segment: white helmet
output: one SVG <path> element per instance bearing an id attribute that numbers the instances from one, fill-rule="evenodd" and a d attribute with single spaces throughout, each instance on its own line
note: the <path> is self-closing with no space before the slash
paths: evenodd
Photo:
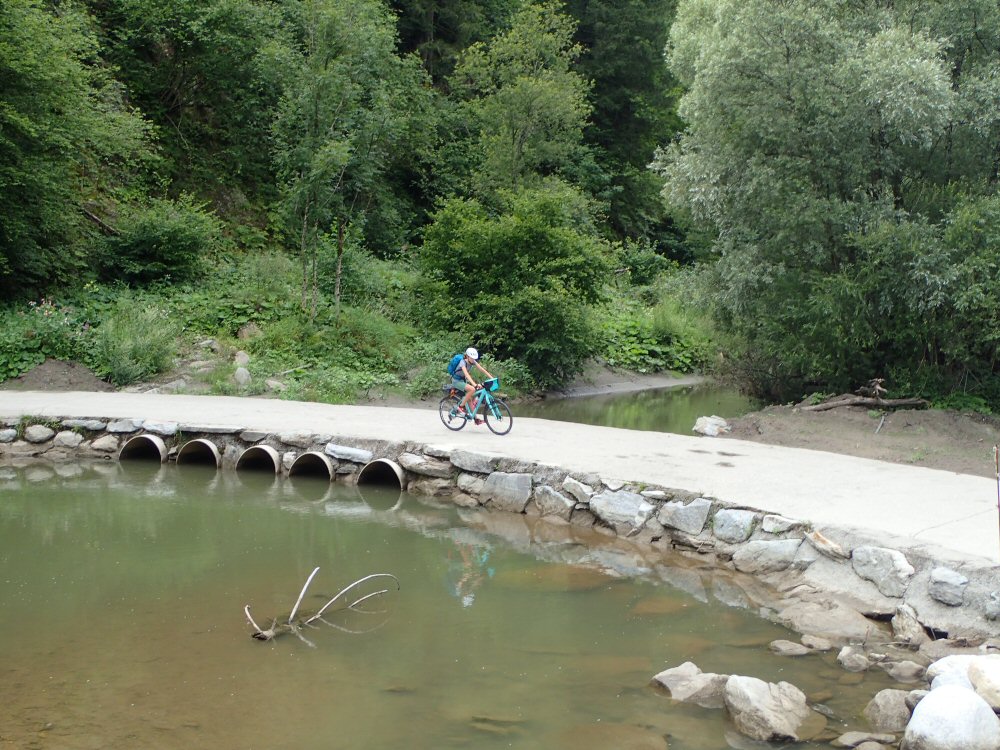
<path id="1" fill-rule="evenodd" d="M 465 352 L 465 356 L 466 356 L 473 360 L 479 360 L 479 354 L 476 348 L 470 346 Z"/>

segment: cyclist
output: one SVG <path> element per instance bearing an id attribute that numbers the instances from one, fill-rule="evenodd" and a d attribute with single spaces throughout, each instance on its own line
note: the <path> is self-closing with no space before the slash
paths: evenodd
<path id="1" fill-rule="evenodd" d="M 482 424 L 482 420 L 472 414 L 468 403 L 473 398 L 475 391 L 479 386 L 470 372 L 470 368 L 474 366 L 490 378 L 494 377 L 478 362 L 479 352 L 473 347 L 469 347 L 462 353 L 457 354 L 452 357 L 448 366 L 448 372 L 451 379 L 451 388 L 465 392 L 460 404 L 466 419 L 474 419 L 477 425 Z"/>

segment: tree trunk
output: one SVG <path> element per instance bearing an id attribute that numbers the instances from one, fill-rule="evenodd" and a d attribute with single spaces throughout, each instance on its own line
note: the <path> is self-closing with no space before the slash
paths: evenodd
<path id="1" fill-rule="evenodd" d="M 342 219 L 338 219 L 337 261 L 336 263 L 335 286 L 335 295 L 336 315 L 339 319 L 340 312 L 341 298 L 342 262 L 344 247 L 345 233 Z"/>

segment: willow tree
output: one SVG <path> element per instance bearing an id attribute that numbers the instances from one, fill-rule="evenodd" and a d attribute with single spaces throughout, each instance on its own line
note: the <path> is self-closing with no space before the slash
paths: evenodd
<path id="1" fill-rule="evenodd" d="M 339 306 L 341 265 L 346 235 L 356 225 L 361 225 L 384 177 L 392 148 L 407 131 L 410 107 L 422 88 L 422 75 L 417 58 L 397 56 L 394 19 L 378 0 L 307 0 L 293 5 L 298 26 L 298 43 L 287 53 L 285 89 L 274 125 L 275 157 L 281 182 L 285 225 L 298 246 L 302 271 L 302 308 L 314 318 L 318 299 L 318 268 L 323 248 L 332 244 L 336 253 L 335 297 Z"/>
<path id="2" fill-rule="evenodd" d="M 967 240 L 971 213 L 984 222 L 987 236 L 1000 233 L 995 208 L 1000 118 L 996 62 L 1000 48 L 1000 12 L 995 3 L 961 1 L 936 3 L 818 0 L 682 0 L 667 51 L 671 70 L 686 89 L 679 110 L 688 127 L 681 139 L 660 151 L 654 166 L 665 179 L 665 197 L 713 232 L 717 258 L 717 310 L 744 343 L 745 375 L 763 390 L 780 397 L 799 395 L 810 384 L 847 388 L 875 376 L 895 376 L 895 385 L 919 389 L 916 373 L 930 364 L 957 381 L 974 368 L 989 375 L 996 372 L 996 339 L 985 347 L 973 341 L 996 320 L 996 305 L 961 297 L 963 282 L 979 268 L 994 299 L 1000 298 L 997 248 L 981 237 Z M 960 318 L 969 332 L 962 334 L 947 322 Z"/>

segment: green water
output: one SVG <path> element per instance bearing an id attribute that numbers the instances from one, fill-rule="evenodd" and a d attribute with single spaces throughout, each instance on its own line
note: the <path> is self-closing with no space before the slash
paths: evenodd
<path id="1" fill-rule="evenodd" d="M 648 685 L 654 673 L 690 660 L 706 670 L 786 680 L 822 700 L 835 712 L 831 732 L 865 725 L 858 715 L 868 699 L 889 682 L 884 675 L 849 676 L 836 665 L 833 653 L 793 659 L 774 656 L 765 648 L 772 639 L 797 637 L 756 614 L 762 602 L 752 581 L 574 528 L 522 516 L 434 507 L 410 497 L 329 484 L 143 463 L 0 469 L 0 707 L 0 748 L 506 748 L 669 748 L 714 750 L 728 746 L 723 712 L 674 703 Z M 366 613 L 332 613 L 331 624 L 305 633 L 311 645 L 290 635 L 267 643 L 252 639 L 242 611 L 246 604 L 262 626 L 290 610 L 311 569 L 321 567 L 302 607 L 313 609 L 353 580 L 377 571 L 397 575 L 402 587 L 365 604 Z"/>
<path id="2" fill-rule="evenodd" d="M 725 418 L 734 418 L 759 408 L 758 403 L 733 389 L 713 384 L 701 384 L 620 394 L 549 399 L 542 401 L 517 404 L 515 412 L 518 416 L 632 429 L 692 435 L 693 426 L 699 417 L 715 415 Z"/>

